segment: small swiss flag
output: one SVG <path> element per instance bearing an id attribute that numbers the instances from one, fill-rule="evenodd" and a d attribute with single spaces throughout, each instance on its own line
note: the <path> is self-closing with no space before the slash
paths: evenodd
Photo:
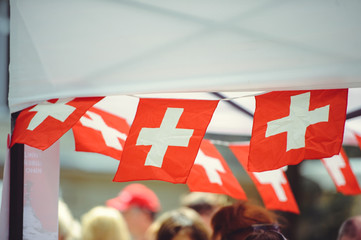
<path id="1" fill-rule="evenodd" d="M 299 163 L 305 159 L 318 159 L 332 156 L 339 153 L 343 139 L 344 127 L 346 116 L 348 89 L 337 89 L 335 90 L 288 91 L 271 92 L 262 95 L 256 96 L 256 107 L 250 144 L 250 152 L 248 164 L 248 170 L 257 172 L 277 169 L 287 165 L 294 165 Z"/>
<path id="2" fill-rule="evenodd" d="M 342 148 L 339 154 L 334 156 L 330 158 L 320 159 L 326 168 L 332 179 L 336 187 L 337 191 L 342 193 L 345 195 L 356 195 L 361 193 L 361 190 L 359 185 L 357 179 L 352 170 L 347 156 L 344 150 Z"/>
<path id="3" fill-rule="evenodd" d="M 248 157 L 249 149 L 249 145 L 231 145 L 230 148 L 240 163 L 244 168 L 254 183 L 267 209 L 277 210 L 291 212 L 298 214 L 300 212 L 294 196 L 287 178 L 282 168 L 269 171 L 259 172 L 251 172 L 246 169 Z"/>
<path id="4" fill-rule="evenodd" d="M 16 143 L 22 143 L 35 148 L 43 150 L 47 149 L 49 147 L 61 137 L 84 115 L 87 110 L 102 99 L 104 97 L 87 97 L 83 98 L 75 98 L 57 99 L 49 100 L 23 110 L 17 118 L 11 141 L 11 147 Z"/>
<path id="5" fill-rule="evenodd" d="M 86 112 L 86 114 L 72 127 L 75 143 L 75 147 L 76 151 L 91 152 L 95 152 L 120 160 L 126 138 L 130 127 L 126 120 L 123 118 L 102 110 L 95 107 L 93 107 Z"/>
<path id="6" fill-rule="evenodd" d="M 121 160 L 117 171 L 113 181 L 121 182 L 139 180 L 161 180 L 174 183 L 185 183 L 187 179 L 196 157 L 202 140 L 210 121 L 219 101 L 211 100 L 193 100 L 171 99 L 140 99 L 135 118 L 131 126 L 128 137 L 125 144 Z"/>
<path id="7" fill-rule="evenodd" d="M 200 149 L 197 156 L 187 182 L 187 184 L 191 192 L 208 192 L 228 195 L 236 199 L 241 199 L 246 200 L 247 198 L 245 193 L 238 181 L 233 174 L 231 170 L 222 156 L 211 142 L 210 140 L 206 140 L 204 139 L 201 144 Z"/>

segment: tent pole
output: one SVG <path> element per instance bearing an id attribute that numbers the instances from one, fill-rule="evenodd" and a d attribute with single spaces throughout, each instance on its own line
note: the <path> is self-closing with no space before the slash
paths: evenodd
<path id="1" fill-rule="evenodd" d="M 357 109 L 359 110 L 356 110 L 352 112 L 347 113 L 346 118 L 346 120 L 357 117 L 361 116 L 361 109 Z"/>
<path id="2" fill-rule="evenodd" d="M 10 190 L 9 213 L 9 240 L 23 240 L 23 222 L 24 182 L 24 144 L 15 144 L 10 150 Z M 14 128 L 17 116 L 20 112 L 11 114 L 11 123 L 12 133 Z"/>
<path id="3" fill-rule="evenodd" d="M 252 113 L 242 107 L 234 102 L 230 100 L 226 101 L 226 102 L 238 110 L 251 117 L 252 118 L 254 117 Z M 218 92 L 212 92 L 210 93 L 217 97 L 221 99 L 226 99 L 226 97 L 220 93 Z"/>

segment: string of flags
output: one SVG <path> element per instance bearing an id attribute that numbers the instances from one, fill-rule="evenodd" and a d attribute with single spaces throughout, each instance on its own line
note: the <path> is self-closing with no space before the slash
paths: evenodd
<path id="1" fill-rule="evenodd" d="M 101 97 L 85 98 L 55 99 L 24 109 L 17 118 L 11 141 L 11 146 L 19 142 L 43 150 L 49 147 L 71 128 L 73 132 L 76 151 L 94 152 L 109 156 L 120 161 L 113 181 L 160 180 L 175 183 L 186 183 L 191 191 L 201 191 L 225 194 L 237 199 L 247 199 L 246 195 L 227 163 L 211 141 L 203 139 L 219 100 L 166 99 L 148 98 L 141 98 L 131 127 L 125 119 L 93 106 L 104 98 Z M 255 96 L 256 104 L 251 139 L 248 145 L 229 144 L 229 147 L 254 183 L 266 207 L 270 209 L 300 213 L 284 170 L 285 166 L 298 164 L 305 159 L 321 159 L 335 184 L 337 191 L 347 195 L 361 194 L 361 190 L 349 164 L 347 157 L 342 148 L 348 93 L 347 89 L 327 90 L 281 91 L 267 93 Z M 360 143 L 361 137 L 357 136 Z"/>

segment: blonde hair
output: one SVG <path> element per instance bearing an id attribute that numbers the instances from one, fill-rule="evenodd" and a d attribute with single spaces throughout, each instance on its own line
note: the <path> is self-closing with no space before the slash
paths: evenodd
<path id="1" fill-rule="evenodd" d="M 192 209 L 184 207 L 169 211 L 164 213 L 152 224 L 148 230 L 148 239 L 157 240 L 166 240 L 171 239 L 177 235 L 182 233 L 188 235 L 191 239 L 198 240 L 208 240 L 210 236 L 208 231 L 204 223 L 198 213 Z"/>
<path id="2" fill-rule="evenodd" d="M 102 206 L 98 206 L 93 208 L 82 217 L 82 240 L 130 240 L 130 236 L 129 231 L 123 217 L 120 212 L 115 209 L 107 207 Z"/>
<path id="3" fill-rule="evenodd" d="M 59 199 L 58 204 L 58 227 L 59 235 L 60 239 L 65 240 L 75 240 L 80 239 L 80 226 L 79 222 L 74 219 L 72 214 L 66 203 L 61 199 Z"/>

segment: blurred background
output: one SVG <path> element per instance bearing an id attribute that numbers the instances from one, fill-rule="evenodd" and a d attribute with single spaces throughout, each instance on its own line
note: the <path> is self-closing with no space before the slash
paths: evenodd
<path id="1" fill-rule="evenodd" d="M 290 223 L 285 234 L 291 239 L 297 240 L 336 239 L 338 228 L 347 217 L 354 215 L 361 214 L 361 196 L 347 196 L 337 193 L 331 178 L 320 161 L 316 160 L 310 160 L 288 168 L 287 173 L 290 183 L 301 212 L 299 215 L 279 211 Z M 73 136 L 71 130 L 60 139 L 60 195 L 69 206 L 75 217 L 79 220 L 83 214 L 94 206 L 103 204 L 107 199 L 115 197 L 122 188 L 128 184 L 111 182 L 118 166 L 117 160 L 94 153 L 75 152 Z M 8 81 L 9 45 L 9 20 L 8 1 L 0 0 L 0 190 L 2 186 L 3 168 L 6 155 L 6 149 L 7 136 L 10 132 L 10 116 L 7 104 Z M 189 191 L 187 186 L 182 184 L 174 184 L 158 181 L 142 181 L 142 183 L 154 190 L 159 197 L 162 205 L 162 212 L 178 207 L 180 203 L 180 198 Z M 262 201 L 253 183 L 231 152 L 224 144 L 216 144 L 216 146 L 228 163 L 246 193 L 247 197 L 263 205 Z M 351 163 L 352 169 L 361 184 L 361 152 L 359 147 L 353 146 L 344 146 Z M 227 142 L 236 142 L 249 140 L 249 136 L 207 134 L 205 138 Z"/>

